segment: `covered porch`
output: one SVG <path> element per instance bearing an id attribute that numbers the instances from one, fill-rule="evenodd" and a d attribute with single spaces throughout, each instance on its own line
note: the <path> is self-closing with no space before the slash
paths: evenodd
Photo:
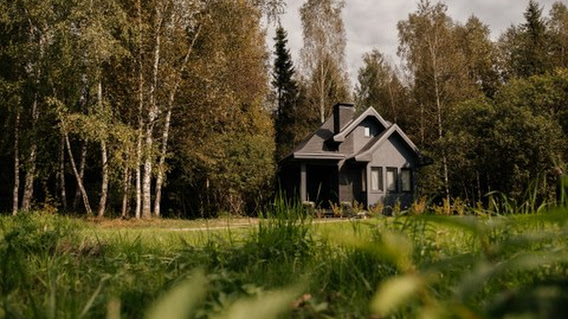
<path id="1" fill-rule="evenodd" d="M 293 162 L 281 169 L 280 176 L 281 187 L 286 193 L 287 197 L 295 197 L 303 202 L 310 201 L 315 203 L 316 207 L 325 208 L 329 208 L 331 203 L 339 203 L 339 177 L 338 161 L 305 160 L 303 161 L 297 161 Z"/>

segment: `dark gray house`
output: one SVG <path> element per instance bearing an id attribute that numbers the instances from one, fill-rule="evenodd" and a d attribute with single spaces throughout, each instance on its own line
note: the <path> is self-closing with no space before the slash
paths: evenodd
<path id="1" fill-rule="evenodd" d="M 309 136 L 279 163 L 279 174 L 281 186 L 288 194 L 297 196 L 303 201 L 314 201 L 318 206 L 325 207 L 330 203 L 349 202 L 357 201 L 368 207 L 380 201 L 391 206 L 399 200 L 404 208 L 412 203 L 416 189 L 416 178 L 417 170 L 424 162 L 416 146 L 397 125 L 386 121 L 371 107 L 355 118 L 353 104 L 342 104 L 334 105 L 333 114 L 314 133 Z"/>

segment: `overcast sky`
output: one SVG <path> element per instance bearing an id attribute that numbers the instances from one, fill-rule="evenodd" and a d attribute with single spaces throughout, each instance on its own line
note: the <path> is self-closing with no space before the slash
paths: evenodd
<path id="1" fill-rule="evenodd" d="M 347 62 L 351 80 L 355 82 L 357 71 L 362 65 L 362 54 L 376 48 L 385 54 L 394 62 L 399 61 L 396 55 L 398 42 L 396 25 L 398 21 L 407 19 L 409 13 L 416 11 L 418 0 L 346 0 L 346 6 L 343 11 L 343 17 L 347 35 Z M 497 39 L 501 33 L 511 25 L 522 23 L 524 19 L 523 14 L 529 0 L 447 0 L 448 14 L 456 21 L 463 23 L 472 15 L 476 15 L 483 22 L 489 26 L 492 38 Z M 281 19 L 283 26 L 288 32 L 289 45 L 296 66 L 299 62 L 299 51 L 302 46 L 302 33 L 299 8 L 306 0 L 287 0 L 287 12 Z M 547 16 L 552 4 L 559 0 L 537 0 L 543 8 L 543 15 Z M 268 36 L 271 40 L 274 35 L 274 31 L 270 30 Z M 560 0 L 565 4 L 568 0 Z M 272 42 L 268 41 L 271 49 Z"/>

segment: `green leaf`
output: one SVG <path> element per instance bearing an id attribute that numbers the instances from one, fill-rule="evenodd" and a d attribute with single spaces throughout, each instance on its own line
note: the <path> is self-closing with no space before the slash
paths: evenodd
<path id="1" fill-rule="evenodd" d="M 385 281 L 379 288 L 371 303 L 371 310 L 375 313 L 381 316 L 386 316 L 393 313 L 413 299 L 425 286 L 425 280 L 420 276 L 413 274 L 399 276 Z"/>
<path id="2" fill-rule="evenodd" d="M 164 295 L 159 298 L 149 310 L 146 315 L 146 319 L 159 319 L 163 318 L 176 319 L 184 319 L 190 317 L 192 313 L 194 313 L 198 305 L 205 296 L 207 288 L 207 281 L 202 270 L 195 272 L 186 280 L 173 288 Z"/>
<path id="3" fill-rule="evenodd" d="M 259 297 L 251 298 L 243 298 L 238 300 L 223 313 L 220 315 L 212 317 L 214 319 L 262 319 L 277 318 L 291 308 L 291 304 L 294 299 L 299 293 L 298 289 L 292 288 L 270 292 L 269 292 Z"/>

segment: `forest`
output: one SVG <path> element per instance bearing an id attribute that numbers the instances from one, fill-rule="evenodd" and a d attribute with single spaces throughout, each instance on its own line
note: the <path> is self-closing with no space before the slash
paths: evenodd
<path id="1" fill-rule="evenodd" d="M 493 41 L 488 26 L 475 15 L 461 22 L 450 17 L 446 3 L 419 0 L 416 9 L 397 24 L 399 64 L 392 63 L 378 48 L 363 55 L 356 83 L 349 83 L 346 60 L 347 39 L 342 14 L 344 0 L 306 0 L 298 13 L 302 22 L 303 47 L 296 65 L 288 47 L 287 33 L 278 18 L 286 9 L 285 0 L 42 0 L 9 0 L 0 2 L 0 140 L 0 212 L 13 214 L 32 210 L 125 218 L 178 217 L 214 217 L 224 213 L 252 215 L 278 195 L 277 162 L 328 116 L 335 102 L 354 101 L 359 110 L 372 106 L 387 120 L 398 124 L 434 163 L 420 171 L 420 194 L 434 201 L 461 201 L 473 205 L 487 201 L 486 195 L 497 192 L 517 201 L 530 195 L 541 201 L 551 201 L 564 189 L 557 186 L 566 170 L 568 130 L 568 7 L 558 1 L 547 11 L 536 1 L 528 1 L 522 23 L 511 26 Z M 274 38 L 274 47 L 268 47 L 266 38 Z"/>

